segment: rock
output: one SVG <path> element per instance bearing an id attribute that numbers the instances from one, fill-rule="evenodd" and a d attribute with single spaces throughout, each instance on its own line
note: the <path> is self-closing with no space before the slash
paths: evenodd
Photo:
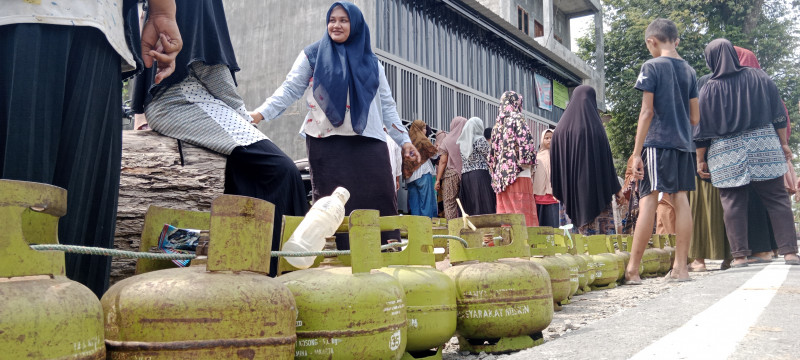
<path id="1" fill-rule="evenodd" d="M 572 323 L 572 321 L 567 319 L 567 320 L 564 321 L 564 325 L 563 325 L 565 330 L 576 330 L 580 327 Z"/>

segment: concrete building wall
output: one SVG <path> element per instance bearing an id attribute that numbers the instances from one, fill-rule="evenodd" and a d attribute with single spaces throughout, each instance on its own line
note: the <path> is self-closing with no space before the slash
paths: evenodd
<path id="1" fill-rule="evenodd" d="M 248 109 L 255 109 L 281 85 L 297 57 L 306 46 L 320 39 L 326 32 L 326 15 L 332 0 L 309 0 L 297 1 L 275 0 L 238 0 L 224 2 L 225 10 L 232 42 L 238 63 L 242 70 L 236 76 L 239 93 L 243 98 Z M 306 158 L 305 140 L 297 133 L 307 112 L 305 101 L 299 100 L 285 110 L 283 114 L 269 123 L 260 124 L 259 129 L 263 132 L 292 159 Z M 373 27 L 375 10 L 373 1 L 355 0 L 354 3 L 360 7 L 365 16 L 368 26 Z"/>
<path id="2" fill-rule="evenodd" d="M 543 24 L 543 0 L 480 0 L 479 2 L 493 12 L 494 12 L 515 26 L 519 23 L 519 19 L 518 6 L 528 12 L 529 16 L 529 36 L 535 37 L 535 22 Z M 570 49 L 570 35 L 571 37 L 569 18 L 555 6 L 553 9 L 555 28 L 549 31 L 554 35 L 561 39 L 564 46 Z M 544 29 L 546 33 L 549 29 Z"/>
<path id="3" fill-rule="evenodd" d="M 553 32 L 554 36 L 558 36 L 561 40 L 562 45 L 564 45 L 567 49 L 571 50 L 571 39 L 570 24 L 569 20 L 565 14 L 556 8 L 554 11 L 555 28 Z"/>
<path id="4" fill-rule="evenodd" d="M 517 20 L 516 5 L 517 1 L 513 0 L 479 0 L 477 1 L 493 12 L 499 15 L 505 19 L 512 19 L 515 25 Z"/>

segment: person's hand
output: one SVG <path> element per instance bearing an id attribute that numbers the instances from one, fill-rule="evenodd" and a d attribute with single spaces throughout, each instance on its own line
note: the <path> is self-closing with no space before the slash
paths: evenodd
<path id="1" fill-rule="evenodd" d="M 441 186 L 441 182 L 437 179 L 437 181 L 435 183 L 434 187 L 436 192 L 440 191 Z"/>
<path id="2" fill-rule="evenodd" d="M 710 174 L 708 168 L 707 162 L 703 160 L 698 159 L 697 164 L 697 174 L 703 179 L 710 179 Z"/>
<path id="3" fill-rule="evenodd" d="M 396 178 L 396 191 L 399 191 L 400 187 L 399 179 L 398 181 Z"/>
<path id="4" fill-rule="evenodd" d="M 793 155 L 790 148 L 788 144 L 786 145 L 782 145 L 782 149 L 784 153 L 785 157 L 787 161 L 791 161 L 793 159 Z"/>
<path id="5" fill-rule="evenodd" d="M 412 143 L 408 142 L 403 144 L 402 148 L 404 156 L 410 160 L 412 160 L 417 163 L 421 161 L 421 158 L 419 153 L 415 147 Z"/>
<path id="6" fill-rule="evenodd" d="M 633 169 L 633 175 L 634 179 L 640 180 L 644 178 L 644 165 L 640 155 L 632 155 L 631 158 L 632 159 L 631 165 Z"/>
<path id="7" fill-rule="evenodd" d="M 253 119 L 252 123 L 255 124 L 257 124 L 264 119 L 263 115 L 260 113 L 256 111 L 252 111 L 254 112 L 249 112 L 249 114 L 252 118 Z"/>
<path id="8" fill-rule="evenodd" d="M 142 28 L 141 45 L 142 58 L 147 69 L 151 67 L 156 60 L 158 69 L 156 73 L 155 81 L 156 85 L 175 71 L 175 59 L 177 55 L 182 48 L 183 43 L 175 18 L 176 5 L 174 0 L 151 0 L 149 3 L 149 18 Z"/>

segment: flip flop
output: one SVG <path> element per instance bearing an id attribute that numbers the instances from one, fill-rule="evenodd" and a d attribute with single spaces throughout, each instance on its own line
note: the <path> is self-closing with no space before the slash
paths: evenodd
<path id="1" fill-rule="evenodd" d="M 771 263 L 772 261 L 773 260 L 768 260 L 755 256 L 751 257 L 747 257 L 747 262 L 750 264 L 754 264 Z"/>
<path id="2" fill-rule="evenodd" d="M 662 282 L 666 283 L 679 282 L 687 282 L 692 281 L 692 278 L 681 279 L 673 277 L 672 274 L 672 270 L 670 270 L 666 275 L 666 276 L 662 278 Z"/>
<path id="3" fill-rule="evenodd" d="M 800 259 L 796 259 L 792 260 L 785 260 L 785 264 L 788 265 L 800 265 Z"/>
<path id="4" fill-rule="evenodd" d="M 643 284 L 641 280 L 632 280 L 624 279 L 623 278 L 622 285 L 641 285 Z"/>
<path id="5" fill-rule="evenodd" d="M 689 268 L 689 272 L 704 272 L 708 271 L 706 267 L 694 267 L 690 265 Z"/>
<path id="6" fill-rule="evenodd" d="M 746 262 L 736 263 L 732 263 L 730 264 L 730 268 L 740 268 L 749 266 L 749 264 L 745 261 Z"/>

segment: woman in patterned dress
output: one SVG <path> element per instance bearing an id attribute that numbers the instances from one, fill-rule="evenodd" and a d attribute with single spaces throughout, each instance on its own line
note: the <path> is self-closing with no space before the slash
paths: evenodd
<path id="1" fill-rule="evenodd" d="M 532 174 L 532 168 L 535 164 L 536 154 L 534 147 L 535 141 L 528 125 L 521 112 L 523 99 L 521 95 L 513 91 L 505 91 L 500 100 L 500 111 L 492 131 L 489 159 L 489 167 L 492 174 L 492 185 L 497 197 L 497 213 L 507 213 L 524 214 L 527 226 L 539 226 L 533 191 Z"/>
<path id="2" fill-rule="evenodd" d="M 440 156 L 435 187 L 435 191 L 442 191 L 443 204 L 445 217 L 449 220 L 460 216 L 460 211 L 456 202 L 459 194 L 461 183 L 462 163 L 461 150 L 457 143 L 467 119 L 459 116 L 454 118 L 451 122 L 450 127 L 450 131 L 439 145 L 437 140 Z"/>
<path id="3" fill-rule="evenodd" d="M 787 119 L 776 85 L 763 70 L 741 66 L 733 45 L 727 39 L 716 39 L 705 48 L 706 62 L 713 74 L 699 94 L 701 120 L 694 137 L 697 148 L 697 172 L 702 177 L 711 179 L 713 185 L 719 189 L 724 215 L 725 225 L 734 260 L 730 267 L 747 266 L 747 256 L 751 254 L 748 244 L 748 231 L 747 213 L 750 193 L 752 189 L 762 201 L 769 214 L 779 251 L 788 265 L 800 265 L 790 201 L 783 186 L 783 175 L 787 170 L 786 161 L 792 157 L 785 131 Z"/>
<path id="4" fill-rule="evenodd" d="M 474 117 L 468 120 L 457 142 L 460 149 L 462 161 L 461 185 L 459 193 L 459 198 L 463 205 L 466 213 L 470 215 L 495 214 L 496 210 L 496 198 L 491 186 L 491 177 L 487 163 L 490 146 L 488 142 L 483 136 L 483 122 L 480 118 Z"/>

